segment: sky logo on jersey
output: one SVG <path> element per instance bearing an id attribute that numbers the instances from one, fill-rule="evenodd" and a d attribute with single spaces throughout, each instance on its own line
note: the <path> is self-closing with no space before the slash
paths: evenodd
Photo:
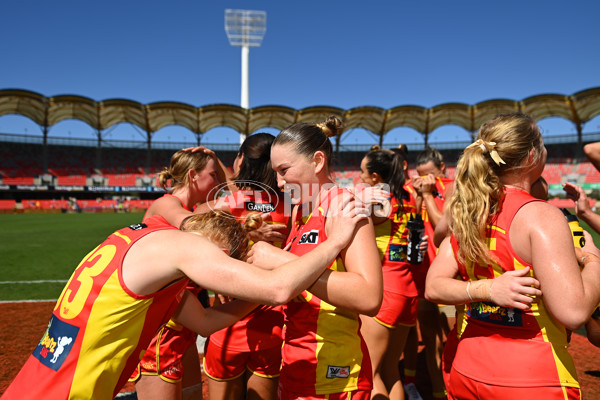
<path id="1" fill-rule="evenodd" d="M 339 378 L 348 378 L 350 374 L 350 367 L 348 366 L 344 367 L 336 366 L 328 366 L 327 370 L 327 374 L 326 378 L 328 379 Z"/>
<path id="2" fill-rule="evenodd" d="M 312 230 L 309 232 L 303 233 L 298 243 L 298 245 L 303 244 L 316 244 L 318 243 L 319 235 L 319 231 L 317 230 Z"/>
<path id="3" fill-rule="evenodd" d="M 55 371 L 59 369 L 69 354 L 79 331 L 79 327 L 74 326 L 64 322 L 52 315 L 49 325 L 42 339 L 33 352 L 33 356 L 38 359 L 41 363 Z"/>
<path id="4" fill-rule="evenodd" d="M 521 310 L 512 308 L 502 307 L 490 302 L 476 302 L 471 304 L 466 313 L 472 318 L 481 321 L 499 325 L 515 327 L 519 327 L 523 326 Z"/>
<path id="5" fill-rule="evenodd" d="M 136 223 L 138 224 L 133 224 L 129 226 L 129 228 L 135 231 L 141 230 L 142 229 L 147 228 L 147 225 L 143 223 Z"/>

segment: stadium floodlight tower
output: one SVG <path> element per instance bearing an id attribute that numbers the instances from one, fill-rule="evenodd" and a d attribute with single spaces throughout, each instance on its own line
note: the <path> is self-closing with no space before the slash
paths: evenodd
<path id="1" fill-rule="evenodd" d="M 231 46 L 241 47 L 241 108 L 249 109 L 249 90 L 248 67 L 249 51 L 250 47 L 259 47 L 266 32 L 266 11 L 243 10 L 225 9 L 225 30 Z M 241 139 L 243 141 L 245 135 L 243 133 Z"/>

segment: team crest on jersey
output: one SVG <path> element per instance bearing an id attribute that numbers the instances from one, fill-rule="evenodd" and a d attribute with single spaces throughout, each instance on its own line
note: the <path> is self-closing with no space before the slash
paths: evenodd
<path id="1" fill-rule="evenodd" d="M 245 205 L 247 211 L 253 211 L 263 213 L 267 213 L 272 212 L 276 209 L 275 208 L 274 204 L 270 203 L 262 203 L 250 202 L 246 202 Z"/>
<path id="2" fill-rule="evenodd" d="M 471 304 L 466 313 L 472 318 L 481 321 L 499 325 L 517 327 L 523 326 L 522 315 L 521 310 L 512 308 L 502 307 L 490 302 L 476 302 Z"/>
<path id="3" fill-rule="evenodd" d="M 77 337 L 80 328 L 64 322 L 52 315 L 49 325 L 42 339 L 33 352 L 33 356 L 46 366 L 56 371 L 60 368 L 64 361 L 68 356 Z"/>
<path id="4" fill-rule="evenodd" d="M 299 245 L 308 243 L 309 244 L 317 244 L 319 240 L 319 231 L 317 230 L 312 230 L 309 232 L 303 233 L 298 243 Z"/>
<path id="5" fill-rule="evenodd" d="M 129 228 L 135 231 L 141 230 L 142 229 L 147 228 L 147 225 L 143 223 L 137 223 L 139 224 L 134 224 L 129 226 Z"/>
<path id="6" fill-rule="evenodd" d="M 388 257 L 389 261 L 397 262 L 401 262 L 406 261 L 406 246 L 399 245 L 395 244 L 390 244 L 389 247 L 389 253 Z"/>
<path id="7" fill-rule="evenodd" d="M 326 378 L 330 379 L 337 378 L 348 378 L 350 374 L 350 367 L 348 366 L 343 367 L 337 366 L 328 366 L 327 370 L 327 374 Z"/>

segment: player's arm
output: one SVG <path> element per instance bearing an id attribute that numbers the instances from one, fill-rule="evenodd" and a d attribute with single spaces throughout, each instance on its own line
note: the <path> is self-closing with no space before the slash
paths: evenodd
<path id="1" fill-rule="evenodd" d="M 480 279 L 470 283 L 456 279 L 459 271 L 453 252 L 449 236 L 441 244 L 436 257 L 427 272 L 425 298 L 431 302 L 443 304 L 462 304 L 475 301 L 492 301 L 497 304 L 506 307 L 511 307 L 526 310 L 534 300 L 533 296 L 540 296 L 539 283 L 536 279 L 528 276 L 530 270 L 528 267 L 518 271 L 509 271 L 494 279 Z"/>
<path id="2" fill-rule="evenodd" d="M 572 199 L 575 203 L 575 209 L 577 217 L 584 221 L 586 223 L 594 230 L 600 233 L 600 215 L 597 214 L 591 209 L 588 197 L 582 187 L 568 182 L 563 184 L 563 188 L 566 193 L 568 198 Z"/>
<path id="3" fill-rule="evenodd" d="M 230 326 L 253 310 L 258 304 L 239 300 L 234 300 L 225 304 L 221 304 L 208 308 L 204 308 L 198 299 L 188 291 L 185 291 L 184 296 L 178 308 L 173 316 L 173 318 L 183 325 L 201 335 L 206 337 L 217 331 Z"/>
<path id="4" fill-rule="evenodd" d="M 443 209 L 439 209 L 436 203 L 433 195 L 433 191 L 435 188 L 435 184 L 437 179 L 432 175 L 427 175 L 429 176 L 423 177 L 424 181 L 421 187 L 423 201 L 425 205 L 431 225 L 435 229 L 437 225 L 443 216 Z M 444 199 L 448 199 L 452 195 L 454 186 L 453 185 L 453 181 L 446 186 L 446 189 L 443 195 Z"/>
<path id="5" fill-rule="evenodd" d="M 220 198 L 203 203 L 197 206 L 193 213 L 196 214 L 201 214 L 206 213 L 212 211 L 220 211 L 224 212 L 231 213 L 231 209 L 227 200 L 228 197 L 220 197 Z"/>
<path id="6" fill-rule="evenodd" d="M 341 307 L 362 314 L 373 316 L 377 314 L 381 305 L 383 293 L 383 285 L 380 255 L 377 249 L 372 220 L 362 221 L 347 248 L 342 251 L 341 255 L 346 272 L 326 270 L 308 290 L 323 300 L 335 306 Z M 327 234 L 329 238 L 336 235 L 335 230 L 329 230 Z"/>
<path id="7" fill-rule="evenodd" d="M 448 236 L 449 232 L 448 219 L 447 215 L 444 214 L 437 224 L 434 231 L 433 242 L 436 247 L 439 247 L 442 241 Z"/>
<path id="8" fill-rule="evenodd" d="M 182 221 L 187 217 L 191 215 L 191 212 L 182 207 L 181 202 L 177 198 L 170 196 L 160 198 L 153 202 L 147 216 L 160 215 L 166 219 L 169 224 L 175 227 L 179 227 Z"/>
<path id="9" fill-rule="evenodd" d="M 525 204 L 517 213 L 512 223 L 510 233 L 511 243 L 517 254 L 527 262 L 532 264 L 544 296 L 545 306 L 556 319 L 567 328 L 575 330 L 586 322 L 600 300 L 600 252 L 594 245 L 592 240 L 588 240 L 583 250 L 589 259 L 584 261 L 585 267 L 581 272 L 578 263 L 571 232 L 562 212 L 551 204 L 540 202 Z M 586 238 L 592 239 L 586 231 Z"/>
<path id="10" fill-rule="evenodd" d="M 600 171 L 600 142 L 595 142 L 593 143 L 589 143 L 584 146 L 583 149 L 585 155 L 596 168 L 596 169 Z"/>
<path id="11" fill-rule="evenodd" d="M 202 247 L 184 243 L 191 238 L 177 241 L 173 254 L 181 259 L 177 264 L 179 269 L 200 286 L 230 296 L 267 304 L 281 304 L 286 303 L 315 281 L 325 268 L 329 266 L 354 235 L 357 224 L 366 219 L 364 208 L 360 207 L 349 197 L 336 203 L 335 212 L 328 223 L 331 229 L 336 232 L 312 251 L 271 270 L 266 270 L 228 257 L 217 247 L 205 239 Z M 186 235 L 193 236 L 196 242 L 203 239 L 194 235 Z"/>

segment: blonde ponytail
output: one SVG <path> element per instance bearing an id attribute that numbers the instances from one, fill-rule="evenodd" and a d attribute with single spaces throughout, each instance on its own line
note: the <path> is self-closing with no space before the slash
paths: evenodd
<path id="1" fill-rule="evenodd" d="M 501 114 L 485 122 L 480 129 L 477 140 L 466 148 L 457 165 L 454 193 L 447 206 L 450 214 L 450 229 L 459 243 L 458 259 L 462 262 L 469 261 L 477 262 L 487 266 L 493 262 L 486 242 L 488 225 L 492 216 L 500 211 L 504 194 L 504 188 L 501 179 L 507 173 L 517 173 L 519 169 L 527 169 L 539 162 L 544 150 L 543 141 L 536 123 L 531 117 L 518 113 L 513 114 Z M 527 160 L 532 149 L 534 157 L 531 163 Z"/>

